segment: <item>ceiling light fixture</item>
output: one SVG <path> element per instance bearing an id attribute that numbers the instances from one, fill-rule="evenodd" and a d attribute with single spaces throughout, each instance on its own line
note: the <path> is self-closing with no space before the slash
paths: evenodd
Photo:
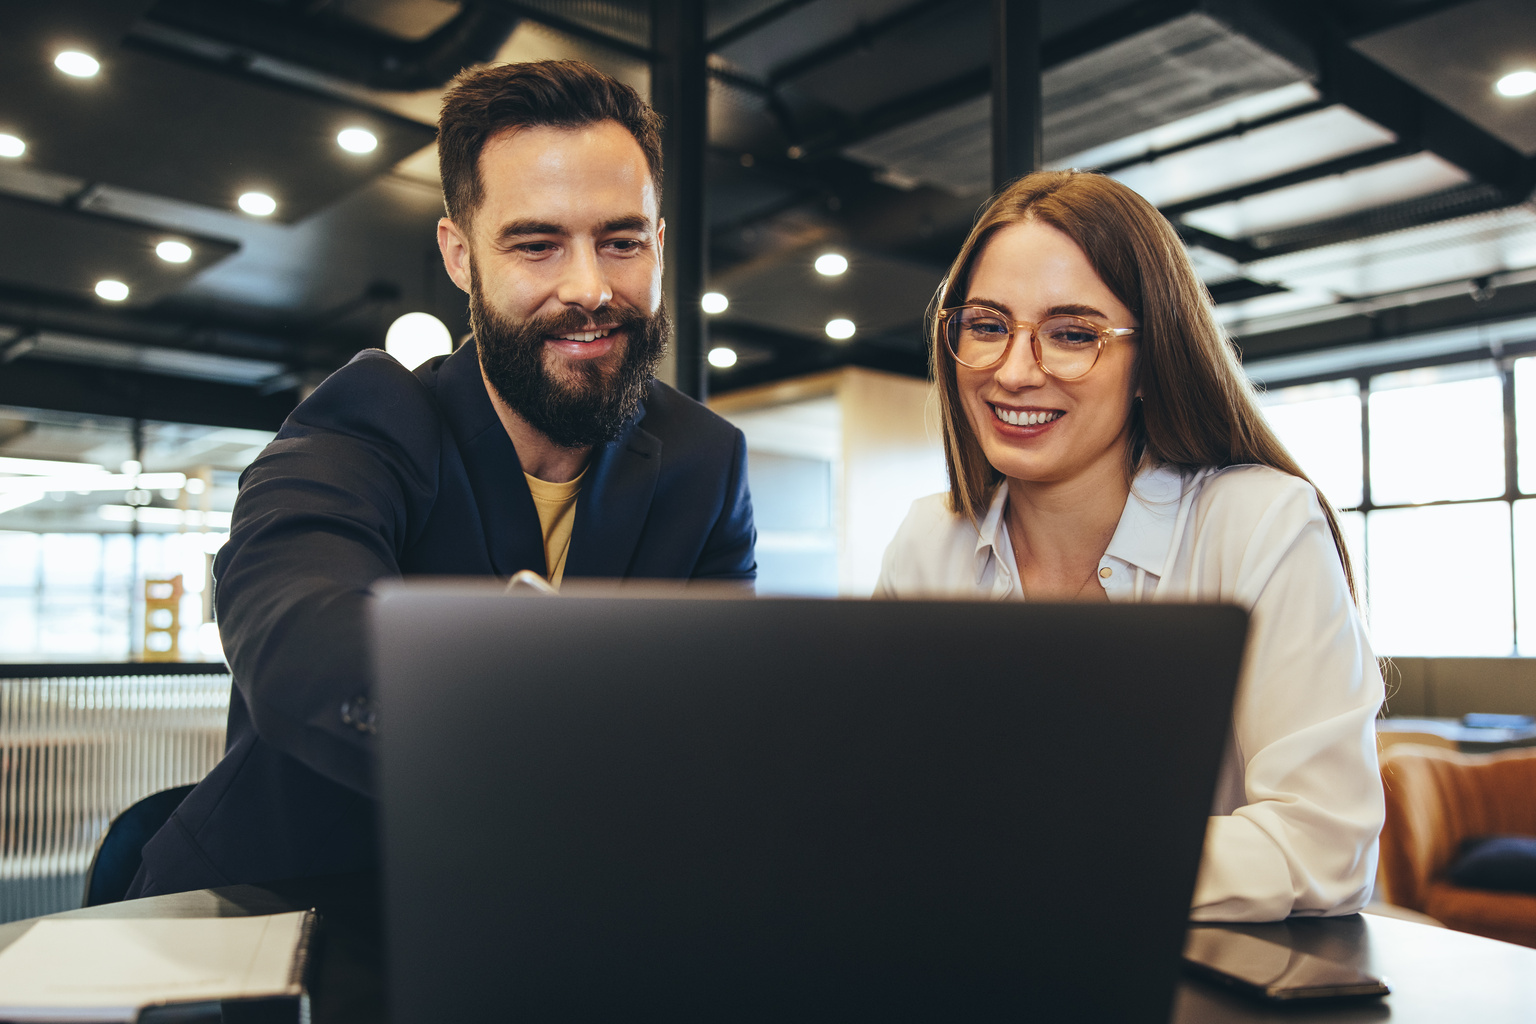
<path id="1" fill-rule="evenodd" d="M 711 349 L 708 354 L 707 358 L 710 365 L 720 369 L 728 369 L 737 363 L 737 353 L 729 347 L 719 346 Z"/>
<path id="2" fill-rule="evenodd" d="M 413 369 L 435 356 L 450 354 L 452 350 L 452 335 L 444 323 L 431 314 L 424 312 L 411 312 L 403 315 L 393 322 L 386 333 L 385 350 L 406 368 Z"/>
<path id="3" fill-rule="evenodd" d="M 17 158 L 23 155 L 26 149 L 26 143 L 21 139 L 13 135 L 0 133 L 0 157 L 11 158 Z"/>
<path id="4" fill-rule="evenodd" d="M 711 314 L 717 314 L 725 311 L 729 306 L 729 300 L 724 294 L 717 292 L 707 292 L 701 298 L 701 306 L 704 312 Z"/>
<path id="5" fill-rule="evenodd" d="M 828 322 L 825 327 L 825 332 L 827 336 L 835 340 L 846 340 L 854 336 L 856 327 L 853 321 L 845 318 L 837 318 Z"/>
<path id="6" fill-rule="evenodd" d="M 814 265 L 817 272 L 825 276 L 837 276 L 845 273 L 849 266 L 847 258 L 837 253 L 825 253 L 817 258 Z"/>
<path id="7" fill-rule="evenodd" d="M 119 302 L 125 300 L 130 295 L 130 289 L 126 284 L 120 281 L 109 279 L 105 279 L 97 282 L 94 289 L 97 296 L 104 300 L 112 302 Z"/>
<path id="8" fill-rule="evenodd" d="M 193 254 L 191 247 L 181 241 L 167 240 L 159 243 L 155 250 L 158 257 L 167 262 L 176 263 L 185 263 L 189 261 Z"/>
<path id="9" fill-rule="evenodd" d="M 89 55 L 78 51 L 63 51 L 56 56 L 54 63 L 59 70 L 73 77 L 86 78 L 95 76 L 100 68 L 99 62 Z"/>
<path id="10" fill-rule="evenodd" d="M 240 209 L 253 216 L 268 216 L 276 210 L 276 202 L 271 196 L 260 192 L 248 192 L 241 195 L 237 201 Z"/>
<path id="11" fill-rule="evenodd" d="M 1536 71 L 1530 70 L 1521 70 L 1502 76 L 1495 85 L 1496 91 L 1503 96 L 1513 98 L 1526 96 L 1536 92 Z"/>
<path id="12" fill-rule="evenodd" d="M 364 154 L 372 152 L 377 148 L 378 140 L 374 134 L 364 129 L 358 128 L 349 128 L 340 132 L 337 137 L 337 142 L 340 147 L 349 152 L 357 154 Z"/>

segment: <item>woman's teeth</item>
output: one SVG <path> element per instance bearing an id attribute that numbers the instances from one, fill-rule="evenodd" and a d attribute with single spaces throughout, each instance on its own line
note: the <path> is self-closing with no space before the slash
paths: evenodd
<path id="1" fill-rule="evenodd" d="M 590 342 L 606 336 L 611 332 L 612 328 L 596 331 L 571 333 L 557 336 L 558 340 L 563 340 L 579 342 Z"/>
<path id="2" fill-rule="evenodd" d="M 992 407 L 997 418 L 1011 425 L 1038 425 L 1053 421 L 1065 414 L 1061 411 L 1052 411 L 1030 412 L 1009 409 L 994 405 Z"/>

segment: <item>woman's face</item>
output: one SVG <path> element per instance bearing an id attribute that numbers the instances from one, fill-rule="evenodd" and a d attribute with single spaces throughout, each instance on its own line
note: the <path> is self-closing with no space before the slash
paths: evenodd
<path id="1" fill-rule="evenodd" d="M 989 463 L 1011 480 L 1027 483 L 1059 483 L 1102 472 L 1124 473 L 1136 354 L 1134 336 L 1109 338 L 1092 369 L 1084 377 L 1064 382 L 1046 375 L 1039 366 L 1021 327 L 1004 362 L 982 371 L 955 363 L 959 395 Z M 990 306 L 1020 321 L 1039 323 L 1056 314 L 1075 315 L 1101 328 L 1140 327 L 1133 316 L 1100 278 L 1079 246 L 1065 234 L 1044 222 L 1032 220 L 998 229 L 975 262 L 964 301 Z"/>

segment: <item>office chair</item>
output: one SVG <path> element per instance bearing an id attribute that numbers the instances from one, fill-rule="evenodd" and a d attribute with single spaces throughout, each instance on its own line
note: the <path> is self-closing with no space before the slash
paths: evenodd
<path id="1" fill-rule="evenodd" d="M 141 864 L 143 846 L 165 823 L 194 786 L 184 785 L 155 793 L 138 801 L 115 817 L 98 845 L 86 876 L 82 907 L 87 907 L 121 901 Z"/>

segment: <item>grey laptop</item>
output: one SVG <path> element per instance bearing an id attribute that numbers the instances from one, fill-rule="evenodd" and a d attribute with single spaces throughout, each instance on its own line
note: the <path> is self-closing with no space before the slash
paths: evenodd
<path id="1" fill-rule="evenodd" d="M 513 597 L 488 584 L 402 583 L 382 593 L 375 615 L 384 870 L 393 1022 L 453 1021 L 1167 1021 L 1179 968 L 1183 933 L 1246 630 L 1246 615 L 1233 607 L 1040 605 L 982 602 L 883 602 L 697 597 Z"/>

